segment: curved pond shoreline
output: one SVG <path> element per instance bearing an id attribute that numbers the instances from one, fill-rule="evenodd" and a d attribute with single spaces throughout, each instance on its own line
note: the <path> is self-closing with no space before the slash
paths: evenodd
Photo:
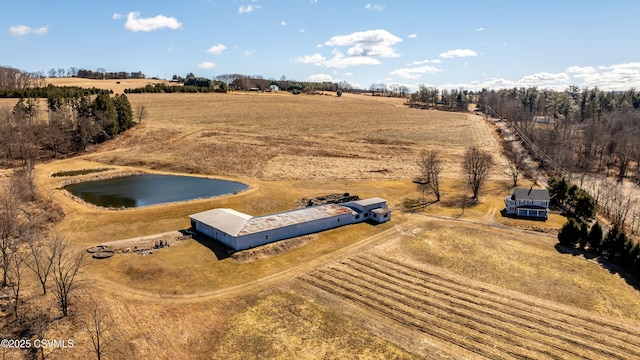
<path id="1" fill-rule="evenodd" d="M 106 179 L 90 180 L 64 185 L 63 189 L 74 197 L 82 202 L 102 208 L 112 209 L 135 208 L 209 198 L 238 193 L 250 189 L 248 185 L 235 181 L 212 178 L 192 176 L 143 173 L 112 177 Z"/>

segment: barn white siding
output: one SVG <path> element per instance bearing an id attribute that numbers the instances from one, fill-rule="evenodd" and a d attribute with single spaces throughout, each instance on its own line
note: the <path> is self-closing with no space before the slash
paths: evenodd
<path id="1" fill-rule="evenodd" d="M 191 215 L 191 223 L 194 230 L 214 239 L 235 250 L 242 250 L 289 238 L 310 234 L 342 226 L 369 220 L 381 223 L 390 220 L 390 212 L 384 199 L 376 198 L 341 204 L 327 204 L 269 215 L 254 217 L 229 209 L 215 209 Z"/>

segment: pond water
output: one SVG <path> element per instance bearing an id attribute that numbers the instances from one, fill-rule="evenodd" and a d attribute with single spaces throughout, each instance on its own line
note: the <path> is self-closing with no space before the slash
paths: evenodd
<path id="1" fill-rule="evenodd" d="M 143 174 L 103 180 L 78 183 L 63 187 L 74 195 L 92 204 L 104 207 L 124 207 L 128 208 L 183 201 L 202 198 L 208 198 L 232 193 L 245 190 L 249 187 L 242 183 L 232 181 L 184 176 L 161 175 L 151 174 Z"/>

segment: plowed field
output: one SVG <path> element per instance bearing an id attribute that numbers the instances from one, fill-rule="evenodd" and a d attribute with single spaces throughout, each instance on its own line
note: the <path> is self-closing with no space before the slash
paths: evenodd
<path id="1" fill-rule="evenodd" d="M 618 359 L 640 358 L 639 329 L 631 324 L 598 316 L 570 307 L 556 304 L 519 293 L 491 286 L 471 280 L 461 281 L 459 277 L 450 276 L 445 270 L 422 264 L 410 264 L 379 255 L 359 255 L 314 271 L 298 279 L 303 282 L 329 293 L 343 301 L 357 305 L 385 322 L 390 320 L 411 330 L 416 337 L 427 337 L 431 341 L 441 342 L 443 347 L 457 347 L 456 352 L 463 351 L 467 357 L 478 357 L 495 359 L 536 358 L 565 359 L 569 358 Z"/>

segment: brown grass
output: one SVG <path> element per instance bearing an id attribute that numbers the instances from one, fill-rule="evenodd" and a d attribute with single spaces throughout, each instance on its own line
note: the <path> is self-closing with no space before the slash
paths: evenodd
<path id="1" fill-rule="evenodd" d="M 81 156 L 40 165 L 36 172 L 36 185 L 64 208 L 67 216 L 57 227 L 80 249 L 105 242 L 188 228 L 187 215 L 215 207 L 227 207 L 255 215 L 291 209 L 299 198 L 338 192 L 386 198 L 395 211 L 390 222 L 379 226 L 360 224 L 323 232 L 301 246 L 276 255 L 247 262 L 218 258 L 207 241 L 189 240 L 147 256 L 120 254 L 104 261 L 90 260 L 82 275 L 88 289 L 112 307 L 124 337 L 122 358 L 141 358 L 260 357 L 411 357 L 399 348 L 425 358 L 499 356 L 522 345 L 524 357 L 588 355 L 581 341 L 561 345 L 519 327 L 522 322 L 500 309 L 490 321 L 494 329 L 477 326 L 478 318 L 462 312 L 455 327 L 445 318 L 447 309 L 437 303 L 424 307 L 431 297 L 416 282 L 428 285 L 437 281 L 423 276 L 414 281 L 403 277 L 398 285 L 372 277 L 374 265 L 355 265 L 353 254 L 369 251 L 363 259 L 390 259 L 398 263 L 386 265 L 407 272 L 430 271 L 452 281 L 469 281 L 480 301 L 507 301 L 499 296 L 480 297 L 481 291 L 507 292 L 517 299 L 536 298 L 533 303 L 546 309 L 574 309 L 601 322 L 638 318 L 638 291 L 597 264 L 557 252 L 553 236 L 509 230 L 509 227 L 557 229 L 565 219 L 555 214 L 545 223 L 502 218 L 503 198 L 509 191 L 504 175 L 498 166 L 478 203 L 461 213 L 459 198 L 465 192 L 459 164 L 466 145 L 482 146 L 499 154 L 497 143 L 481 119 L 469 115 L 406 109 L 399 100 L 346 94 L 341 97 L 235 93 L 231 94 L 130 94 L 132 105 L 145 104 L 150 116 L 139 126 Z M 66 179 L 49 177 L 57 171 L 111 167 L 110 172 L 151 171 L 215 176 L 245 182 L 252 188 L 239 195 L 118 211 L 100 209 L 76 202 L 58 189 Z M 411 214 L 401 213 L 406 201 L 421 198 L 411 179 L 416 175 L 415 156 L 422 148 L 441 150 L 446 163 L 443 179 L 443 201 Z M 76 320 L 52 335 L 83 337 Z M 351 265 L 335 263 L 304 275 L 306 265 L 335 258 Z M 344 286 L 333 295 L 315 285 L 325 280 Z M 261 293 L 257 284 L 276 278 L 278 290 Z M 459 294 L 460 288 L 435 291 L 438 299 Z M 390 295 L 403 297 L 392 317 L 381 313 L 396 306 Z M 374 237 L 376 246 L 369 249 L 351 248 Z M 435 329 L 449 327 L 457 337 L 445 337 Z M 377 285 L 384 296 L 365 287 L 367 281 Z M 360 302 L 350 300 L 344 295 L 357 290 Z M 518 333 L 513 346 L 503 334 Z M 363 269 L 365 282 L 350 276 Z M 541 354 L 532 344 L 541 344 L 550 352 Z M 457 219 L 434 220 L 420 213 Z M 490 348 L 493 335 L 498 339 L 499 350 Z M 605 356 L 611 347 L 595 345 Z M 617 354 L 635 354 L 629 347 Z M 297 276 L 310 281 L 287 280 Z M 326 289 L 339 289 L 324 282 Z M 545 332 L 544 325 L 534 331 Z M 61 355 L 80 358 L 85 355 Z M 102 175 L 90 174 L 81 179 Z"/>
<path id="2" fill-rule="evenodd" d="M 256 94 L 232 93 L 228 94 L 130 94 L 129 98 L 133 106 L 144 104 L 149 112 L 149 118 L 143 124 L 115 140 L 99 146 L 97 154 L 89 155 L 87 159 L 121 165 L 143 166 L 150 168 L 184 172 L 256 177 L 267 180 L 322 179 L 397 179 L 414 177 L 416 172 L 415 155 L 423 148 L 439 148 L 451 165 L 444 175 L 451 177 L 459 173 L 458 164 L 465 147 L 473 145 L 497 150 L 497 145 L 480 118 L 464 114 L 417 110 L 404 107 L 401 99 L 374 98 L 360 95 L 346 95 L 342 97 L 278 94 Z"/>

